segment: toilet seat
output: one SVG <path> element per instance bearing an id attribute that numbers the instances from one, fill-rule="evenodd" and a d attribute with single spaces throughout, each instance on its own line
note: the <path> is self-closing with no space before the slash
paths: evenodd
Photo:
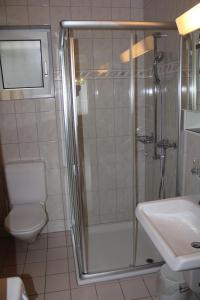
<path id="1" fill-rule="evenodd" d="M 32 231 L 37 231 L 35 230 L 39 229 L 45 225 L 47 218 L 46 213 L 43 206 L 39 204 L 28 204 L 26 205 L 21 205 L 13 207 L 8 215 L 5 220 L 5 225 L 8 230 L 13 234 L 18 233 L 24 233 Z"/>

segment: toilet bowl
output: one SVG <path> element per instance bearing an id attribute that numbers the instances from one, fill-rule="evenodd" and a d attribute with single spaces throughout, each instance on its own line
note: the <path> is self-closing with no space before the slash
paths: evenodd
<path id="1" fill-rule="evenodd" d="M 37 236 L 45 225 L 47 221 L 47 215 L 45 210 L 46 192 L 45 172 L 43 162 L 19 162 L 17 163 L 7 164 L 5 169 L 6 179 L 10 203 L 11 209 L 9 213 L 5 219 L 4 224 L 7 231 L 16 238 L 28 242 L 34 242 Z"/>

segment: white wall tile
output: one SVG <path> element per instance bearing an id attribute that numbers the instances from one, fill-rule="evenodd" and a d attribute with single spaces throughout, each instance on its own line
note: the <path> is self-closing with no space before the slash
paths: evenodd
<path id="1" fill-rule="evenodd" d="M 128 108 L 116 108 L 115 111 L 115 136 L 119 136 L 130 135 L 131 133 L 131 116 L 130 109 Z"/>
<path id="2" fill-rule="evenodd" d="M 114 107 L 114 103 L 113 86 L 113 79 L 110 79 L 106 78 L 104 79 L 96 79 L 95 82 L 95 100 L 96 108 L 112 108 Z"/>
<path id="3" fill-rule="evenodd" d="M 92 0 L 92 6 L 97 7 L 111 7 L 111 0 L 100 0 L 102 1 L 96 0 Z"/>
<path id="4" fill-rule="evenodd" d="M 14 107 L 14 102 L 12 101 L 0 101 L 0 114 L 8 114 L 13 113 L 15 112 Z"/>
<path id="5" fill-rule="evenodd" d="M 79 7 L 73 7 L 69 8 L 71 9 L 71 19 L 74 20 L 90 20 L 91 18 L 91 8 L 89 7 L 81 7 L 77 6 Z"/>
<path id="6" fill-rule="evenodd" d="M 99 195 L 100 199 L 100 214 L 103 215 L 112 215 L 116 213 L 116 207 L 117 203 L 116 196 L 116 191 L 114 190 L 108 190 L 106 191 L 100 191 Z"/>
<path id="7" fill-rule="evenodd" d="M 40 154 L 40 158 L 45 161 L 45 164 L 47 168 L 55 168 L 55 169 L 59 168 L 59 160 L 58 143 L 56 142 L 40 142 L 39 144 Z"/>
<path id="8" fill-rule="evenodd" d="M 129 94 L 130 88 L 130 80 L 127 78 L 124 79 L 122 78 L 118 79 L 114 79 L 114 97 L 115 107 L 130 107 L 130 98 Z"/>
<path id="9" fill-rule="evenodd" d="M 79 68 L 81 70 L 89 70 L 93 68 L 93 43 L 92 39 L 85 39 L 79 38 L 76 44 L 77 48 L 74 49 L 76 49 L 78 53 L 75 52 L 76 61 L 78 62 Z"/>
<path id="10" fill-rule="evenodd" d="M 97 109 L 96 112 L 96 123 L 97 137 L 100 138 L 106 137 L 110 137 L 114 136 L 114 114 L 113 109 Z"/>
<path id="11" fill-rule="evenodd" d="M 28 0 L 28 6 L 49 6 L 49 0 Z"/>
<path id="12" fill-rule="evenodd" d="M 6 25 L 6 20 L 7 22 L 6 17 L 6 7 L 4 6 L 0 6 L 0 25 Z"/>
<path id="13" fill-rule="evenodd" d="M 131 16 L 130 12 L 130 8 L 122 7 L 115 7 L 113 8 L 112 9 L 112 20 L 130 20 L 130 16 Z"/>
<path id="14" fill-rule="evenodd" d="M 6 115 L 2 115 L 0 119 L 1 140 L 2 145 L 3 144 L 10 143 L 17 143 L 18 141 L 17 127 L 15 115 L 13 114 L 10 114 Z"/>
<path id="15" fill-rule="evenodd" d="M 36 111 L 39 112 L 46 112 L 55 111 L 55 99 L 53 98 L 48 98 L 46 99 L 40 99 L 36 101 L 35 100 L 36 107 Z"/>
<path id="16" fill-rule="evenodd" d="M 52 30 L 57 31 L 59 32 L 60 26 L 60 21 L 63 20 L 69 20 L 70 18 L 70 11 L 68 7 L 64 6 L 52 6 L 50 9 L 50 18 L 52 29 Z"/>
<path id="17" fill-rule="evenodd" d="M 112 7 L 126 7 L 130 8 L 130 0 L 112 0 L 112 5 L 111 3 Z"/>
<path id="18" fill-rule="evenodd" d="M 38 140 L 41 141 L 56 141 L 57 139 L 57 134 L 56 117 L 55 112 L 43 112 L 41 113 L 37 113 L 37 117 L 38 135 Z"/>
<path id="19" fill-rule="evenodd" d="M 7 6 L 6 8 L 7 20 L 7 24 L 10 25 L 28 25 L 28 13 L 27 6 Z"/>
<path id="20" fill-rule="evenodd" d="M 134 21 L 139 21 L 143 20 L 144 16 L 143 11 L 142 9 L 135 8 L 131 8 L 131 20 Z"/>
<path id="21" fill-rule="evenodd" d="M 29 24 L 32 25 L 46 25 L 50 24 L 50 18 L 49 7 L 33 6 L 29 6 L 28 8 L 29 20 Z"/>
<path id="22" fill-rule="evenodd" d="M 37 143 L 21 143 L 19 144 L 20 154 L 20 158 L 23 160 L 32 160 L 39 159 L 40 155 L 39 157 L 39 148 Z"/>
<path id="23" fill-rule="evenodd" d="M 54 232 L 65 231 L 65 224 L 64 220 L 50 220 L 47 225 L 48 229 L 48 232 Z"/>
<path id="24" fill-rule="evenodd" d="M 48 198 L 46 204 L 47 212 L 49 220 L 62 220 L 64 219 L 63 206 L 62 196 L 60 195 L 56 195 L 54 196 L 48 196 Z"/>
<path id="25" fill-rule="evenodd" d="M 112 40 L 110 39 L 94 39 L 94 68 L 97 69 L 108 69 L 112 68 Z"/>
<path id="26" fill-rule="evenodd" d="M 79 129 L 82 131 L 83 129 L 83 134 L 84 138 L 92 138 L 96 137 L 96 125 L 95 127 L 96 117 L 95 111 L 94 109 L 90 109 L 87 114 L 83 114 L 82 117 L 82 125 L 84 127 Z"/>
<path id="27" fill-rule="evenodd" d="M 125 35 L 124 37 L 119 39 L 117 38 L 113 39 L 113 68 L 116 69 L 130 69 L 130 64 L 128 63 L 124 63 L 120 58 L 122 53 L 130 48 L 130 35 L 127 39 Z"/>
<path id="28" fill-rule="evenodd" d="M 106 8 L 104 7 L 92 7 L 92 20 L 102 20 L 100 21 L 107 20 L 111 20 L 111 8 L 107 7 Z"/>
<path id="29" fill-rule="evenodd" d="M 15 109 L 16 113 L 22 113 L 35 112 L 35 100 L 16 100 L 14 101 Z"/>
<path id="30" fill-rule="evenodd" d="M 50 6 L 70 6 L 70 0 L 50 0 Z"/>
<path id="31" fill-rule="evenodd" d="M 90 7 L 92 2 L 92 0 L 71 0 L 71 6 L 77 6 L 84 7 L 85 6 Z"/>
<path id="32" fill-rule="evenodd" d="M 142 6 L 146 6 L 151 0 L 131 0 L 131 7 L 138 8 L 142 9 L 144 7 Z"/>
<path id="33" fill-rule="evenodd" d="M 9 5 L 14 6 L 19 6 L 17 5 L 22 6 L 27 5 L 27 0 L 5 0 L 5 4 L 8 6 L 11 6 Z"/>
<path id="34" fill-rule="evenodd" d="M 46 170 L 47 180 L 47 191 L 48 195 L 52 196 L 53 195 L 57 195 L 61 194 L 61 190 L 60 173 L 60 169 L 48 169 Z"/>
<path id="35" fill-rule="evenodd" d="M 20 158 L 19 152 L 19 148 L 18 144 L 5 144 L 7 145 L 2 145 L 3 159 L 4 163 L 6 163 L 19 160 Z"/>
<path id="36" fill-rule="evenodd" d="M 19 140 L 21 142 L 32 142 L 37 141 L 37 130 L 36 117 L 35 113 L 26 113 L 22 114 L 16 114 L 17 125 Z"/>

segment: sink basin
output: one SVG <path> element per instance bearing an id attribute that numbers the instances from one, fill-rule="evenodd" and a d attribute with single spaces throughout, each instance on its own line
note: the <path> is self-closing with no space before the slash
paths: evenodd
<path id="1" fill-rule="evenodd" d="M 179 198 L 151 201 L 138 204 L 136 211 L 136 217 L 166 262 L 173 271 L 192 270 L 198 268 L 200 268 L 200 206 L 197 201 L 181 198 Z M 194 245 L 199 248 L 194 248 L 191 244 L 195 242 L 198 243 Z"/>

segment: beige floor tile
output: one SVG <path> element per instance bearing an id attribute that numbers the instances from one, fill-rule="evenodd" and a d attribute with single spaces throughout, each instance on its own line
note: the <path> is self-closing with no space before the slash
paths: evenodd
<path id="1" fill-rule="evenodd" d="M 68 258 L 74 258 L 73 248 L 74 247 L 71 246 L 67 247 Z"/>
<path id="2" fill-rule="evenodd" d="M 46 261 L 46 250 L 29 250 L 27 254 L 26 263 L 42 262 Z"/>
<path id="3" fill-rule="evenodd" d="M 60 236 L 56 237 L 52 237 L 48 238 L 48 248 L 64 247 L 66 247 L 66 237 L 64 236 Z"/>
<path id="4" fill-rule="evenodd" d="M 45 291 L 46 293 L 54 291 L 58 291 L 65 290 L 70 288 L 69 279 L 69 274 L 67 273 L 62 274 L 48 275 L 46 278 L 46 287 Z"/>
<path id="5" fill-rule="evenodd" d="M 24 264 L 26 257 L 26 252 L 18 252 L 14 253 L 12 250 L 12 252 L 8 252 L 6 257 L 5 258 L 4 265 L 9 266 L 7 265 L 11 265 Z"/>
<path id="6" fill-rule="evenodd" d="M 47 263 L 46 274 L 48 275 L 62 273 L 67 273 L 68 271 L 68 261 L 66 260 L 57 260 L 53 261 L 48 261 Z"/>
<path id="7" fill-rule="evenodd" d="M 155 274 L 151 274 L 143 276 L 144 282 L 145 280 L 145 285 L 146 285 L 152 297 L 153 296 L 157 296 L 158 292 L 158 273 L 153 273 Z"/>
<path id="8" fill-rule="evenodd" d="M 24 276 L 36 277 L 41 276 L 45 276 L 45 274 L 46 262 L 38 262 L 40 263 L 35 263 L 25 264 L 23 275 Z"/>
<path id="9" fill-rule="evenodd" d="M 99 299 L 97 297 L 96 291 L 94 286 L 89 286 L 91 287 L 84 287 L 76 289 L 71 290 L 71 292 L 72 300 L 95 300 Z"/>
<path id="10" fill-rule="evenodd" d="M 48 233 L 48 238 L 55 237 L 65 236 L 63 237 L 67 236 L 66 235 L 65 231 L 62 231 L 58 232 L 54 232 Z"/>
<path id="11" fill-rule="evenodd" d="M 5 277 L 10 276 L 20 276 L 23 272 L 24 265 L 22 264 L 20 265 L 4 266 L 2 272 L 3 275 L 5 275 Z"/>
<path id="12" fill-rule="evenodd" d="M 63 259 L 67 258 L 67 248 L 65 247 L 59 247 L 61 248 L 56 248 L 48 249 L 47 256 L 47 260 L 52 260 Z"/>
<path id="13" fill-rule="evenodd" d="M 45 294 L 45 300 L 71 300 L 70 291 L 69 291 L 65 290 L 67 291 L 62 291 L 50 293 Z"/>
<path id="14" fill-rule="evenodd" d="M 75 270 L 75 263 L 73 258 L 69 258 L 68 261 L 69 268 L 68 266 L 69 269 L 69 272 L 74 272 Z"/>
<path id="15" fill-rule="evenodd" d="M 47 239 L 43 238 L 36 240 L 35 242 L 29 245 L 28 249 L 31 250 L 42 250 L 47 248 Z"/>
<path id="16" fill-rule="evenodd" d="M 45 282 L 45 277 L 38 277 L 30 278 L 24 277 L 23 280 L 27 294 L 30 295 L 44 294 Z"/>
<path id="17" fill-rule="evenodd" d="M 44 294 L 37 294 L 39 295 L 35 295 L 29 296 L 29 300 L 44 300 L 45 298 Z"/>
<path id="18" fill-rule="evenodd" d="M 120 285 L 117 283 L 109 285 L 100 285 L 96 287 L 97 291 L 98 299 L 101 300 L 111 300 L 109 299 L 118 300 L 124 300 L 123 294 Z"/>
<path id="19" fill-rule="evenodd" d="M 126 300 L 130 300 L 139 298 L 143 298 L 148 297 L 150 296 L 148 291 L 143 282 L 142 278 L 132 278 L 134 279 L 120 280 L 120 284 L 122 288 L 122 290 Z"/>
<path id="20" fill-rule="evenodd" d="M 80 288 L 80 287 L 77 282 L 76 273 L 75 272 L 71 272 L 70 274 L 69 272 L 70 282 L 70 288 L 72 289 L 76 288 Z"/>

